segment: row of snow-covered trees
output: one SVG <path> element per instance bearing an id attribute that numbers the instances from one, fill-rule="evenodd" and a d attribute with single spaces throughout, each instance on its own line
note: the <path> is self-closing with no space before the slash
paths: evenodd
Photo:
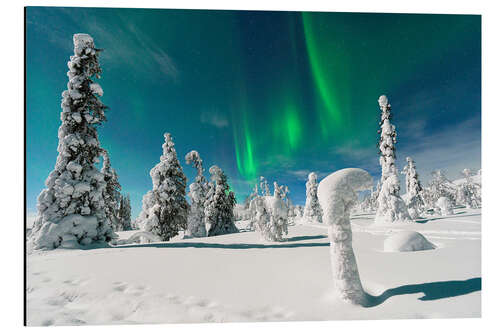
<path id="1" fill-rule="evenodd" d="M 202 160 L 197 151 L 191 151 L 185 157 L 187 164 L 191 164 L 197 169 L 197 175 L 193 183 L 189 187 L 188 195 L 191 200 L 190 206 L 186 199 L 186 185 L 187 179 L 180 164 L 171 135 L 166 132 L 163 147 L 163 153 L 158 164 L 151 169 L 150 174 L 154 188 L 144 195 L 142 209 L 135 223 L 141 230 L 153 233 L 163 241 L 167 241 L 174 237 L 184 230 L 187 237 L 204 237 L 239 232 L 234 223 L 233 211 L 236 201 L 234 192 L 230 191 L 226 175 L 218 166 L 214 165 L 209 170 L 211 181 L 207 181 L 203 174 L 204 170 Z"/>
<path id="2" fill-rule="evenodd" d="M 396 157 L 395 152 L 396 135 L 395 126 L 391 124 L 391 108 L 386 96 L 382 95 L 379 99 L 379 104 L 381 111 L 379 151 L 382 176 L 375 190 L 360 203 L 360 210 L 365 211 L 376 211 L 375 221 L 381 223 L 388 223 L 400 221 L 408 221 L 418 218 L 430 210 L 443 215 L 451 214 L 453 205 L 463 205 L 469 208 L 478 208 L 481 203 L 481 185 L 473 181 L 471 172 L 468 168 L 461 171 L 464 179 L 461 183 L 455 184 L 446 178 L 445 174 L 440 170 L 432 171 L 432 178 L 427 187 L 422 186 L 417 173 L 415 163 L 411 157 L 406 158 L 407 164 L 403 169 L 401 173 L 406 176 L 406 193 L 404 201 L 399 194 L 400 188 L 398 174 L 395 164 Z"/>
<path id="3" fill-rule="evenodd" d="M 74 55 L 70 56 L 67 88 L 62 95 L 61 125 L 58 132 L 59 144 L 56 164 L 46 181 L 46 187 L 38 197 L 38 214 L 28 241 L 30 249 L 53 249 L 61 246 L 74 247 L 103 241 L 107 242 L 117 237 L 114 231 L 131 230 L 131 219 L 130 196 L 120 194 L 121 187 L 116 171 L 112 168 L 109 153 L 99 145 L 97 127 L 106 121 L 105 111 L 106 107 L 100 100 L 104 90 L 94 80 L 100 78 L 101 70 L 98 59 L 101 50 L 96 48 L 92 37 L 86 34 L 74 34 Z M 190 206 L 186 200 L 186 178 L 179 163 L 171 136 L 167 132 L 160 161 L 150 172 L 154 188 L 144 195 L 142 210 L 134 224 L 164 240 L 169 240 L 185 229 L 187 235 L 197 237 L 218 235 L 238 231 L 234 223 L 233 209 L 236 201 L 234 193 L 230 191 L 226 175 L 217 165 L 210 168 L 210 182 L 204 179 L 202 161 L 197 152 L 193 151 L 186 155 L 186 162 L 193 165 L 199 172 L 188 193 L 192 202 Z M 102 159 L 102 167 L 99 171 L 96 166 Z"/>

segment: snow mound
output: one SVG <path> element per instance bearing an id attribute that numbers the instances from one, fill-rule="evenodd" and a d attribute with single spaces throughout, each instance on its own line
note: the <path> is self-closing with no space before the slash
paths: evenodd
<path id="1" fill-rule="evenodd" d="M 436 248 L 436 246 L 430 242 L 421 234 L 417 232 L 413 231 L 402 231 L 388 236 L 384 242 L 384 252 L 407 252 L 416 251 L 431 250 Z"/>

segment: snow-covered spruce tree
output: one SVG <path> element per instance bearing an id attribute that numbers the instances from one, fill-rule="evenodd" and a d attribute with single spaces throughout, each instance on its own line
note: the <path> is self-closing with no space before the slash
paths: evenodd
<path id="1" fill-rule="evenodd" d="M 260 186 L 261 192 L 263 196 L 269 196 L 271 195 L 268 183 L 265 177 L 261 176 L 260 179 Z"/>
<path id="2" fill-rule="evenodd" d="M 257 232 L 260 234 L 261 238 L 267 241 L 283 241 L 283 236 L 288 234 L 288 208 L 283 199 L 282 188 L 274 181 L 274 192 L 273 196 L 259 196 L 253 199 L 250 205 L 252 213 L 251 222 Z"/>
<path id="3" fill-rule="evenodd" d="M 381 185 L 377 200 L 378 205 L 375 218 L 375 223 L 410 222 L 411 218 L 405 203 L 399 195 L 400 185 L 398 175 L 395 164 L 396 157 L 395 153 L 396 133 L 395 126 L 391 124 L 391 107 L 386 96 L 382 95 L 378 100 L 381 112 L 379 149 L 380 159 L 380 163 L 382 170 Z"/>
<path id="4" fill-rule="evenodd" d="M 160 237 L 163 241 L 167 241 L 178 234 L 178 232 L 187 228 L 187 219 L 189 207 L 185 197 L 186 181 L 186 177 L 178 160 L 175 148 L 170 133 L 164 134 L 165 142 L 162 147 L 163 153 L 158 164 L 151 169 L 150 174 L 154 188 L 143 196 L 143 201 L 142 210 L 138 217 L 137 222 L 141 230 L 149 232 Z"/>
<path id="5" fill-rule="evenodd" d="M 191 204 L 188 219 L 187 236 L 194 237 L 204 237 L 207 235 L 205 227 L 204 214 L 204 206 L 207 189 L 207 181 L 203 174 L 204 170 L 201 157 L 200 157 L 198 152 L 194 150 L 185 155 L 186 164 L 191 164 L 197 169 L 197 175 L 194 182 L 189 187 L 189 191 L 188 195 L 191 200 Z"/>
<path id="6" fill-rule="evenodd" d="M 410 216 L 414 219 L 418 217 L 424 210 L 425 205 L 423 200 L 422 193 L 423 189 L 421 184 L 418 178 L 414 161 L 411 157 L 406 157 L 407 165 L 403 169 L 402 174 L 406 174 L 406 202 Z"/>
<path id="7" fill-rule="evenodd" d="M 100 159 L 101 150 L 96 127 L 106 121 L 105 112 L 106 108 L 99 98 L 103 93 L 101 87 L 92 80 L 100 77 L 101 70 L 98 59 L 100 50 L 95 47 L 92 37 L 86 34 L 75 34 L 73 38 L 74 46 L 74 55 L 70 56 L 67 89 L 62 94 L 61 124 L 58 131 L 59 144 L 57 149 L 59 154 L 54 169 L 49 175 L 45 183 L 46 187 L 38 197 L 38 214 L 28 244 L 29 249 L 51 249 L 59 247 L 74 247 L 102 241 L 109 241 L 116 237 L 106 217 L 104 195 L 106 184 L 103 174 L 97 169 L 96 164 Z"/>
<path id="8" fill-rule="evenodd" d="M 104 175 L 104 181 L 106 182 L 106 186 L 103 194 L 103 198 L 105 206 L 105 210 L 106 216 L 112 227 L 113 231 L 122 231 L 123 227 L 118 217 L 119 213 L 119 206 L 120 202 L 121 194 L 120 195 L 121 186 L 118 181 L 118 176 L 115 170 L 111 166 L 108 152 L 106 150 L 102 149 L 103 164 L 100 172 Z"/>
<path id="9" fill-rule="evenodd" d="M 251 201 L 259 195 L 258 192 L 258 186 L 259 185 L 255 184 L 253 191 L 245 200 L 245 209 L 249 209 Z"/>
<path id="10" fill-rule="evenodd" d="M 361 169 L 348 168 L 350 169 L 343 169 L 331 174 L 321 181 L 318 187 L 318 198 L 324 213 L 322 221 L 330 227 L 328 231 L 330 243 L 331 264 L 333 276 L 334 288 L 337 297 L 345 301 L 357 304 L 365 305 L 367 298 L 362 286 L 352 245 L 352 233 L 350 221 L 350 211 L 357 201 L 357 191 L 361 191 L 369 189 L 372 185 L 372 179 L 368 172 Z"/>
<path id="11" fill-rule="evenodd" d="M 464 182 L 459 185 L 457 191 L 457 202 L 464 205 L 468 208 L 476 208 L 480 207 L 481 203 L 481 186 L 477 183 L 472 180 L 472 172 L 468 169 L 464 169 L 461 173 L 464 178 Z"/>
<path id="12" fill-rule="evenodd" d="M 214 165 L 209 170 L 211 177 L 211 181 L 207 194 L 204 207 L 205 223 L 208 236 L 213 236 L 240 232 L 234 223 L 234 215 L 233 210 L 236 203 L 234 192 L 230 191 L 227 181 L 227 177 L 224 173 L 218 166 Z"/>
<path id="13" fill-rule="evenodd" d="M 322 213 L 323 215 L 322 209 L 319 203 L 317 194 L 318 186 L 317 177 L 316 173 L 312 172 L 308 176 L 308 180 L 306 184 L 306 202 L 304 207 L 303 218 L 308 222 L 318 223 L 322 223 Z"/>
<path id="14" fill-rule="evenodd" d="M 121 230 L 132 230 L 131 217 L 131 212 L 130 197 L 128 194 L 125 196 L 121 195 L 118 213 L 118 217 L 120 222 L 121 228 Z"/>
<path id="15" fill-rule="evenodd" d="M 456 205 L 456 199 L 457 191 L 456 187 L 446 176 L 445 172 L 441 170 L 434 170 L 431 174 L 432 178 L 424 192 L 424 199 L 428 205 L 434 208 L 436 205 L 437 200 L 441 197 L 447 197 L 450 201 L 452 205 Z"/>

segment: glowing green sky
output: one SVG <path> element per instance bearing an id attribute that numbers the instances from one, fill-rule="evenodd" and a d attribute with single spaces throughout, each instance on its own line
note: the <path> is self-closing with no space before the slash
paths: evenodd
<path id="1" fill-rule="evenodd" d="M 149 171 L 159 160 L 164 132 L 171 132 L 180 158 L 193 149 L 198 150 L 205 163 L 205 169 L 216 163 L 226 172 L 239 200 L 247 194 L 260 175 L 290 186 L 293 201 L 303 202 L 305 175 L 311 171 L 319 172 L 320 176 L 343 167 L 362 166 L 376 176 L 378 171 L 376 143 L 379 113 L 377 99 L 381 93 L 388 94 L 394 110 L 394 121 L 399 131 L 398 150 L 406 154 L 422 154 L 428 147 L 419 145 L 418 136 L 433 136 L 467 125 L 467 137 L 452 138 L 451 142 L 473 141 L 474 145 L 466 148 L 475 154 L 475 162 L 480 153 L 480 16 L 461 15 L 423 15 L 226 11 L 152 10 L 30 7 L 27 11 L 27 144 L 28 207 L 34 209 L 36 198 L 55 162 L 60 108 L 60 95 L 66 85 L 66 63 L 72 51 L 72 33 L 85 32 L 94 36 L 96 45 L 104 49 L 101 62 L 104 72 L 100 83 L 104 90 L 103 102 L 109 106 L 108 121 L 99 131 L 102 145 L 110 151 L 112 165 L 117 169 L 124 192 L 130 192 L 135 216 L 138 212 L 142 196 L 151 186 Z M 429 162 L 434 165 L 459 163 L 443 157 Z M 189 179 L 194 179 L 194 169 L 182 164 Z"/>

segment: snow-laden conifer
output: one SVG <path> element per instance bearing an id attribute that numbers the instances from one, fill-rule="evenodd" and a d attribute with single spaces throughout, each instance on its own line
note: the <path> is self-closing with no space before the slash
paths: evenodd
<path id="1" fill-rule="evenodd" d="M 283 241 L 284 235 L 288 234 L 288 207 L 283 199 L 283 192 L 284 188 L 281 187 L 274 181 L 274 192 L 273 196 L 258 196 L 253 199 L 250 204 L 251 216 L 251 223 L 255 228 L 256 232 L 258 232 L 263 240 L 270 241 Z"/>
<path id="2" fill-rule="evenodd" d="M 306 184 L 306 202 L 304 207 L 303 218 L 308 222 L 318 223 L 322 223 L 322 213 L 323 215 L 322 209 L 318 200 L 317 192 L 318 188 L 318 184 L 317 177 L 316 173 L 312 172 L 308 175 L 308 180 Z"/>
<path id="3" fill-rule="evenodd" d="M 118 213 L 118 217 L 120 226 L 120 230 L 132 230 L 131 219 L 131 211 L 130 196 L 127 194 L 126 196 L 122 195 L 120 199 L 120 201 Z"/>
<path id="4" fill-rule="evenodd" d="M 260 179 L 260 187 L 262 195 L 263 196 L 269 196 L 271 195 L 268 183 L 265 177 L 261 176 Z"/>
<path id="5" fill-rule="evenodd" d="M 457 191 L 457 202 L 464 205 L 468 208 L 479 208 L 481 204 L 481 185 L 477 183 L 472 180 L 472 172 L 468 169 L 464 169 L 461 173 L 464 178 L 464 182 L 459 185 Z"/>
<path id="6" fill-rule="evenodd" d="M 101 172 L 104 176 L 104 181 L 106 182 L 106 186 L 103 194 L 103 198 L 105 206 L 105 211 L 107 218 L 111 225 L 114 231 L 120 231 L 124 230 L 118 217 L 121 194 L 120 195 L 121 186 L 118 181 L 118 176 L 115 170 L 111 166 L 109 155 L 107 151 L 103 149 L 102 151 L 103 163 L 101 170 Z"/>
<path id="7" fill-rule="evenodd" d="M 167 241 L 178 234 L 180 230 L 185 230 L 187 226 L 188 204 L 185 197 L 186 179 L 176 153 L 174 143 L 169 132 L 164 135 L 163 153 L 158 164 L 151 169 L 150 174 L 154 188 L 143 196 L 143 201 L 142 210 L 137 220 L 138 224 L 143 231 L 150 232 L 160 237 L 163 241 Z"/>
<path id="8" fill-rule="evenodd" d="M 234 192 L 230 191 L 227 181 L 227 177 L 224 173 L 218 166 L 214 165 L 209 170 L 211 177 L 211 181 L 209 185 L 204 207 L 205 220 L 205 224 L 208 236 L 213 236 L 240 232 L 234 223 L 234 207 L 236 203 Z"/>
<path id="9" fill-rule="evenodd" d="M 457 189 L 455 185 L 447 178 L 446 173 L 442 170 L 435 170 L 431 172 L 432 178 L 427 188 L 424 189 L 424 200 L 431 208 L 435 208 L 437 200 L 442 197 L 447 197 L 453 206 L 456 204 Z"/>
<path id="10" fill-rule="evenodd" d="M 75 34 L 73 38 L 74 46 L 74 55 L 70 56 L 67 89 L 62 94 L 62 111 L 60 115 L 61 123 L 58 132 L 59 143 L 57 149 L 59 154 L 54 169 L 49 175 L 45 183 L 46 187 L 38 197 L 38 214 L 28 243 L 29 249 L 52 249 L 60 246 L 67 247 L 75 247 L 101 241 L 108 241 L 115 237 L 107 218 L 103 193 L 107 187 L 103 175 L 96 166 L 100 159 L 101 150 L 96 127 L 105 121 L 105 106 L 98 97 L 102 95 L 102 88 L 93 80 L 100 77 L 101 69 L 98 59 L 100 50 L 95 47 L 92 37 L 86 34 Z"/>
<path id="11" fill-rule="evenodd" d="M 197 151 L 194 150 L 185 155 L 186 164 L 192 164 L 197 171 L 197 174 L 194 182 L 190 184 L 188 196 L 191 200 L 190 210 L 188 217 L 188 227 L 186 232 L 187 236 L 194 237 L 204 237 L 207 235 L 205 227 L 204 214 L 204 205 L 208 186 L 207 181 L 203 174 L 204 170 L 201 157 Z"/>
<path id="12" fill-rule="evenodd" d="M 395 164 L 396 156 L 395 154 L 396 134 L 395 126 L 390 122 L 391 118 L 391 107 L 386 96 L 382 94 L 378 101 L 381 111 L 379 151 L 380 157 L 380 163 L 382 171 L 380 189 L 377 200 L 378 205 L 375 218 L 375 223 L 387 223 L 412 221 L 405 203 L 399 195 L 400 188 L 400 184 Z"/>
<path id="13" fill-rule="evenodd" d="M 420 216 L 423 211 L 425 206 L 422 195 L 423 188 L 419 180 L 414 161 L 411 157 L 406 157 L 407 165 L 403 169 L 402 174 L 406 174 L 406 202 L 410 216 L 414 219 Z"/>

